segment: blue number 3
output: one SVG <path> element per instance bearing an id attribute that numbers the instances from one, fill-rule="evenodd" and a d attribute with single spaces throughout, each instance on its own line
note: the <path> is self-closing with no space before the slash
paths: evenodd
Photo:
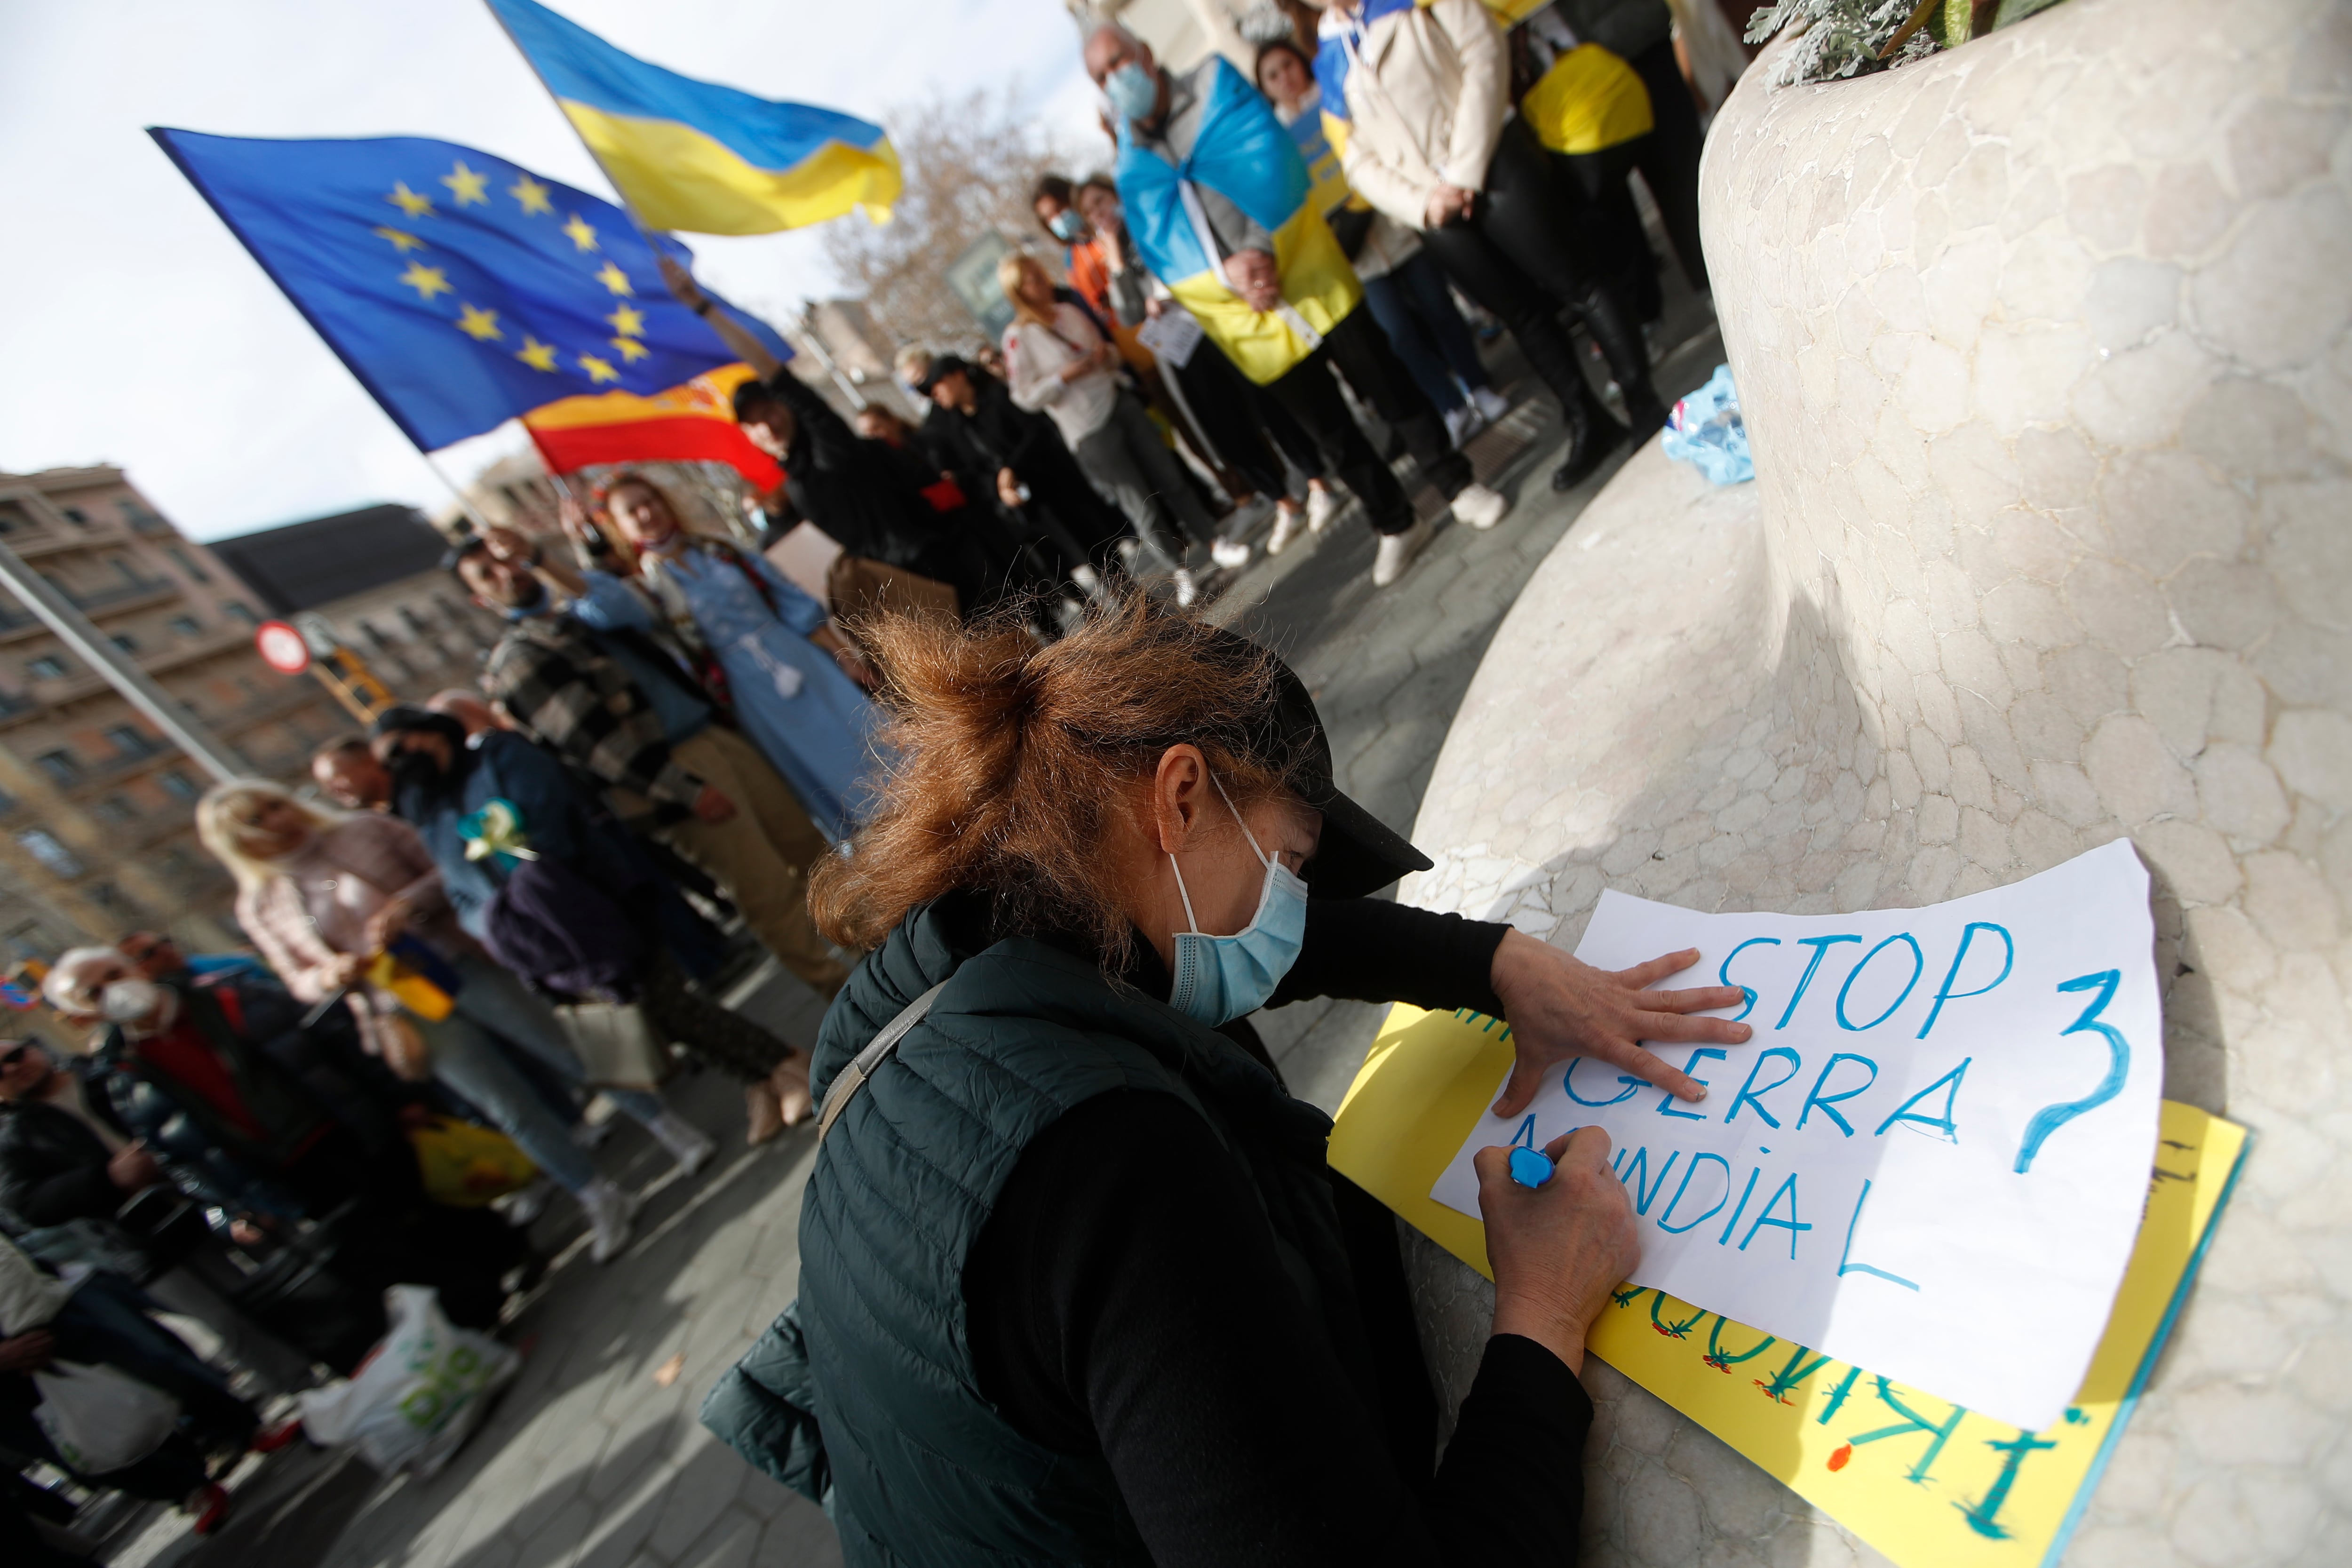
<path id="1" fill-rule="evenodd" d="M 2130 1059 L 2130 1046 L 2118 1029 L 2098 1019 L 2115 995 L 2120 982 L 2119 971 L 2110 970 L 2072 979 L 2055 987 L 2060 993 L 2095 991 L 2096 994 L 2077 1019 L 2062 1033 L 2062 1037 L 2089 1030 L 2105 1037 L 2112 1056 L 2106 1076 L 2090 1094 L 2080 1100 L 2049 1105 L 2037 1111 L 2029 1123 L 2013 1167 L 2015 1173 L 2026 1173 L 2047 1138 L 2066 1122 L 2109 1101 L 2119 1093 L 2126 1079 Z"/>

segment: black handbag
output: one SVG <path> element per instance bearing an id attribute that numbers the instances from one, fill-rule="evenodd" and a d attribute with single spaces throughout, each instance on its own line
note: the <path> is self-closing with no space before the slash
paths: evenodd
<path id="1" fill-rule="evenodd" d="M 203 1206 L 166 1185 L 157 1184 L 131 1195 L 117 1211 L 116 1223 L 147 1256 L 154 1273 L 174 1268 L 211 1238 L 211 1231 Z"/>

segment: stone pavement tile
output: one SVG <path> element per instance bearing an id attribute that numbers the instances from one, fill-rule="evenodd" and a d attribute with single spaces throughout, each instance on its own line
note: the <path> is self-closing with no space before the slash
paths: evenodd
<path id="1" fill-rule="evenodd" d="M 761 1521 L 741 1508 L 729 1508 L 684 1552 L 676 1558 L 677 1568 L 745 1568 L 755 1560 L 765 1527 Z"/>
<path id="2" fill-rule="evenodd" d="M 641 1553 L 665 1506 L 671 1471 L 664 1463 L 647 1467 L 631 1485 L 589 1493 L 598 1507 L 598 1517 L 582 1542 L 572 1568 L 621 1568 Z"/>
<path id="3" fill-rule="evenodd" d="M 743 1459 L 698 1425 L 693 1428 L 699 1440 L 688 1442 L 667 1488 L 658 1517 L 646 1541 L 649 1549 L 666 1561 L 680 1563 L 688 1547 L 696 1543 L 730 1503 L 751 1471 Z"/>
<path id="4" fill-rule="evenodd" d="M 843 1560 L 838 1537 L 821 1507 L 779 1487 L 785 1496 L 785 1505 L 767 1522 L 758 1563 L 778 1568 L 837 1568 Z"/>
<path id="5" fill-rule="evenodd" d="M 514 1568 L 571 1568 L 572 1562 L 596 1521 L 599 1510 L 594 1501 L 583 1496 L 575 1496 L 529 1531 L 519 1528 L 508 1532 L 518 1547 Z"/>

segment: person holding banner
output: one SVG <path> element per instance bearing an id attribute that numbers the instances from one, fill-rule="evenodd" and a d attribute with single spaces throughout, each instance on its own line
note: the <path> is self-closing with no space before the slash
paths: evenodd
<path id="1" fill-rule="evenodd" d="M 1667 413 L 1651 383 L 1647 350 L 1634 319 L 1612 289 L 1593 277 L 1550 163 L 1524 122 L 1509 115 L 1509 60 L 1501 32 L 1481 0 L 1356 0 L 1326 9 L 1316 68 L 1324 110 L 1349 126 L 1342 161 L 1351 184 L 1398 222 L 1418 229 L 1428 250 L 1471 297 L 1505 322 L 1561 405 L 1570 435 L 1569 455 L 1550 479 L 1555 490 L 1570 489 L 1626 439 L 1644 440 L 1663 426 Z M 1625 399 L 1630 432 L 1601 405 L 1555 313 L 1564 300 L 1604 353 Z"/>
<path id="2" fill-rule="evenodd" d="M 1362 501 L 1380 542 L 1371 575 L 1376 587 L 1393 584 L 1434 535 L 1433 526 L 1416 518 L 1409 495 L 1357 424 L 1330 373 L 1337 371 L 1404 440 L 1422 471 L 1465 525 L 1481 531 L 1498 523 L 1510 503 L 1475 480 L 1469 460 L 1450 447 L 1443 423 L 1367 314 L 1359 314 L 1362 288 L 1311 195 L 1311 180 L 1297 149 L 1265 99 L 1219 56 L 1178 78 L 1160 69 L 1149 46 L 1116 24 L 1096 28 L 1084 46 L 1087 68 L 1118 119 L 1118 193 L 1146 262 L 1244 374 L 1280 401 L 1308 430 L 1328 463 Z"/>

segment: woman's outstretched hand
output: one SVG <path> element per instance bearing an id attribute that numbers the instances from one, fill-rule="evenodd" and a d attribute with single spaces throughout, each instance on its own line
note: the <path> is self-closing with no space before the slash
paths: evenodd
<path id="1" fill-rule="evenodd" d="M 1692 1016 L 1706 1009 L 1738 1005 L 1744 992 L 1731 985 L 1660 991 L 1651 987 L 1697 962 L 1698 950 L 1684 950 L 1620 972 L 1602 972 L 1538 939 L 1514 930 L 1506 936 L 1494 957 L 1490 977 L 1512 1030 L 1517 1058 L 1495 1114 L 1516 1115 L 1532 1100 L 1543 1072 L 1554 1064 L 1580 1056 L 1592 1056 L 1690 1101 L 1705 1099 L 1706 1089 L 1641 1046 L 1643 1040 L 1678 1044 L 1739 1045 L 1751 1038 L 1749 1025 Z"/>
<path id="2" fill-rule="evenodd" d="M 1572 1372 L 1580 1373 L 1587 1331 L 1615 1286 L 1630 1275 L 1640 1260 L 1637 1226 L 1624 1188 L 1608 1168 L 1611 1140 L 1602 1129 L 1588 1126 L 1556 1139 L 1543 1151 L 1555 1165 L 1554 1176 L 1536 1189 L 1521 1185 L 1508 1174 L 1508 1149 L 1490 1146 L 1475 1155 L 1489 1262 L 1497 1292 L 1492 1331 L 1521 1335 L 1550 1348 Z"/>

